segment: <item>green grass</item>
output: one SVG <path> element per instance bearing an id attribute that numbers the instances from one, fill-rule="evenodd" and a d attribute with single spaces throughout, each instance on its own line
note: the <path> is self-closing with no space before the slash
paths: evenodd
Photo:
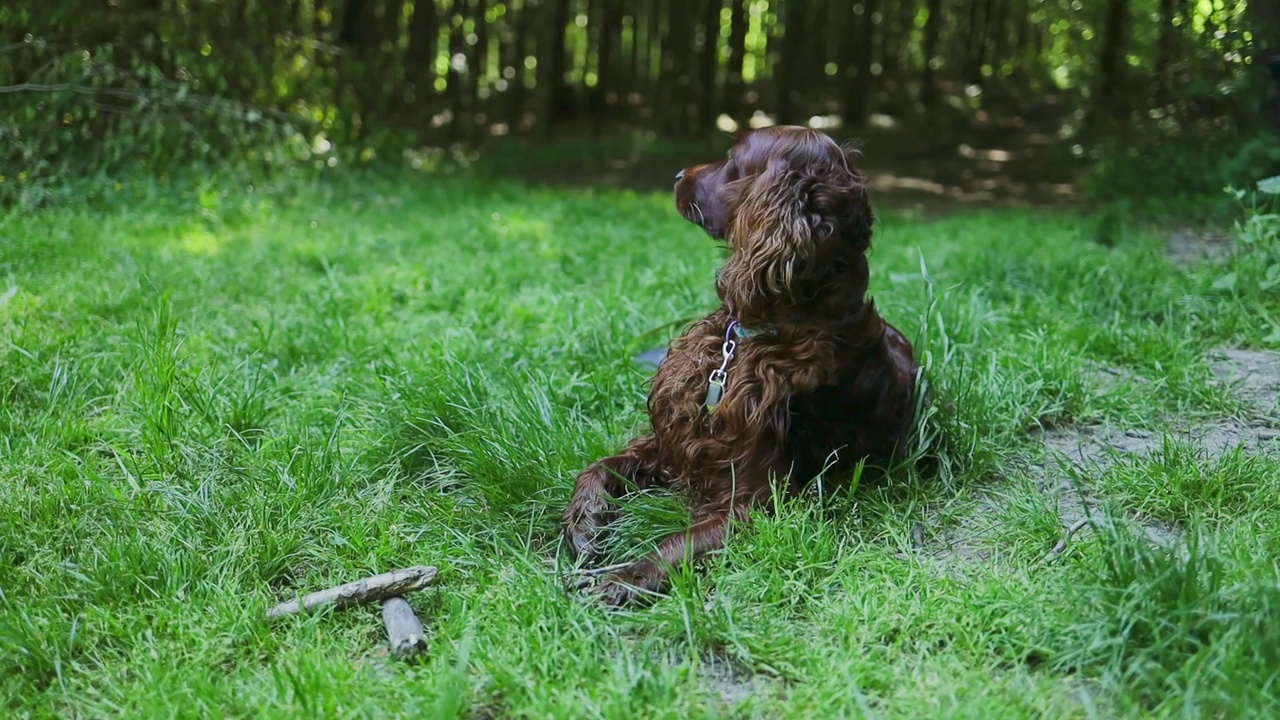
<path id="1" fill-rule="evenodd" d="M 872 290 L 884 314 L 915 340 L 936 398 L 920 430 L 920 453 L 935 461 L 834 497 L 800 499 L 739 532 L 707 569 L 679 573 L 670 597 L 643 611 L 610 613 L 564 591 L 556 522 L 577 469 L 617 447 L 643 420 L 646 373 L 628 359 L 709 308 L 720 251 L 674 213 L 668 196 L 585 190 L 539 190 L 466 178 L 356 176 L 284 192 L 126 188 L 87 205 L 4 217 L 0 233 L 0 698 L 14 716 L 517 717 L 967 717 L 1262 716 L 1280 711 L 1279 462 L 1238 449 L 1216 459 L 1177 443 L 1075 480 L 1099 509 L 1098 530 L 1079 533 L 1060 557 L 1044 562 L 1063 525 L 1036 472 L 1062 473 L 1038 460 L 1039 428 L 1095 424 L 1152 428 L 1250 413 L 1212 374 L 1204 351 L 1225 345 L 1265 347 L 1280 299 L 1247 283 L 1213 289 L 1225 272 L 1254 277 L 1253 255 L 1187 271 L 1164 259 L 1158 237 L 1135 232 L 1114 249 L 1092 242 L 1089 223 L 1064 212 L 976 211 L 928 221 L 880 210 Z M 413 666 L 387 658 L 376 608 L 267 623 L 262 612 L 281 598 L 400 566 L 440 565 L 438 588 L 410 597 L 430 631 L 430 655 Z M 669 497 L 636 499 L 615 548 L 621 557 L 677 527 L 683 512 Z M 1170 549 L 1141 541 L 1145 518 L 1176 526 L 1182 539 Z"/>

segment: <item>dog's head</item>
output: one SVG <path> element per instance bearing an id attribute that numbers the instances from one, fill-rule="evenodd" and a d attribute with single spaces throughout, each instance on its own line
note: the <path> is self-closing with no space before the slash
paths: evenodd
<path id="1" fill-rule="evenodd" d="M 865 262 L 861 257 L 870 246 L 873 218 L 863 181 L 852 165 L 853 152 L 819 131 L 793 126 L 774 126 L 741 134 L 723 161 L 690 167 L 678 173 L 675 187 L 676 205 L 682 216 L 728 244 L 731 255 L 716 281 L 721 297 L 738 318 L 768 318 L 771 309 L 797 308 L 819 298 L 825 290 L 848 282 L 848 274 L 858 265 L 865 293 Z"/>

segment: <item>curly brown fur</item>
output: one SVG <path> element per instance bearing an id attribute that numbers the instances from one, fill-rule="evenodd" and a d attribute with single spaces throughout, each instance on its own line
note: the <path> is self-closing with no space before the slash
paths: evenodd
<path id="1" fill-rule="evenodd" d="M 652 382 L 648 403 L 651 433 L 634 439 L 617 455 L 600 460 L 582 471 L 562 520 L 569 551 L 578 556 L 597 554 L 599 537 L 615 510 L 614 500 L 631 488 L 666 487 L 686 495 L 694 513 L 690 528 L 665 539 L 647 558 L 608 575 L 598 589 L 605 603 L 622 606 L 665 588 L 672 565 L 722 547 L 729 522 L 745 521 L 751 508 L 768 507 L 774 481 L 789 477 L 788 492 L 795 492 L 820 473 L 839 480 L 864 458 L 874 463 L 891 459 L 913 426 L 916 365 L 909 342 L 879 316 L 867 294 L 869 273 L 865 255 L 870 246 L 873 218 L 863 180 L 853 167 L 853 154 L 820 132 L 783 125 L 742 134 L 724 161 L 688 168 L 677 176 L 676 205 L 681 215 L 727 245 L 730 253 L 715 282 L 721 306 L 671 342 L 667 358 Z M 720 403 L 711 411 L 704 406 L 710 372 L 720 366 L 726 329 L 733 320 L 758 333 L 738 340 Z"/>

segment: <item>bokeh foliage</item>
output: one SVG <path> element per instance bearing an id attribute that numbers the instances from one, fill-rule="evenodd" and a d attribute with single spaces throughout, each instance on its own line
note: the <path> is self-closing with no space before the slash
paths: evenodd
<path id="1" fill-rule="evenodd" d="M 697 136 L 762 119 L 856 130 L 875 112 L 949 128 L 983 114 L 1052 115 L 1062 138 L 1076 154 L 1101 161 L 1103 183 L 1127 181 L 1123 165 L 1177 140 L 1228 166 L 1226 174 L 1266 174 L 1280 158 L 1271 131 L 1278 122 L 1273 71 L 1280 62 L 1280 10 L 1255 0 L 902 0 L 813 0 L 185 0 L 16 0 L 0 7 L 0 157 L 0 196 L 35 201 L 56 181 L 143 163 L 154 171 L 190 161 L 250 160 L 269 167 L 300 160 L 319 164 L 400 158 L 405 148 L 478 146 L 494 136 L 640 129 L 668 136 Z M 1163 176 L 1220 190 L 1223 181 L 1194 162 Z"/>

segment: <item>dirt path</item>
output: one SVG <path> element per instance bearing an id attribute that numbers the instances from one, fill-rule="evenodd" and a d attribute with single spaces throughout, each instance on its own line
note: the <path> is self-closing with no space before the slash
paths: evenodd
<path id="1" fill-rule="evenodd" d="M 1241 445 L 1251 452 L 1280 451 L 1280 413 L 1276 403 L 1280 395 L 1280 352 L 1226 348 L 1212 351 L 1209 356 L 1217 383 L 1232 386 L 1240 400 L 1252 410 L 1245 418 L 1228 418 L 1191 424 L 1172 422 L 1161 423 L 1145 428 L 1108 428 L 1070 427 L 1051 430 L 1043 434 L 1045 447 L 1061 459 L 1078 466 L 1104 466 L 1111 463 L 1116 455 L 1143 456 L 1162 447 L 1164 433 L 1201 446 L 1209 459 L 1221 456 L 1225 451 Z"/>
<path id="2" fill-rule="evenodd" d="M 1096 477 L 1119 462 L 1148 457 L 1163 450 L 1166 436 L 1198 447 L 1204 460 L 1213 460 L 1240 446 L 1246 453 L 1280 456 L 1280 352 L 1222 348 L 1208 353 L 1216 382 L 1230 386 L 1248 409 L 1242 416 L 1190 423 L 1167 419 L 1142 427 L 1067 426 L 1042 433 L 1040 452 L 1026 458 L 1024 469 L 1036 483 L 1050 507 L 1055 507 L 1064 530 L 1098 513 L 1092 497 L 1076 482 L 1075 477 Z M 988 488 L 931 542 L 931 555 L 963 561 L 990 561 L 990 537 L 997 529 L 1002 503 L 999 488 Z M 1150 541 L 1169 547 L 1181 538 L 1177 527 L 1147 518 L 1137 518 Z"/>

